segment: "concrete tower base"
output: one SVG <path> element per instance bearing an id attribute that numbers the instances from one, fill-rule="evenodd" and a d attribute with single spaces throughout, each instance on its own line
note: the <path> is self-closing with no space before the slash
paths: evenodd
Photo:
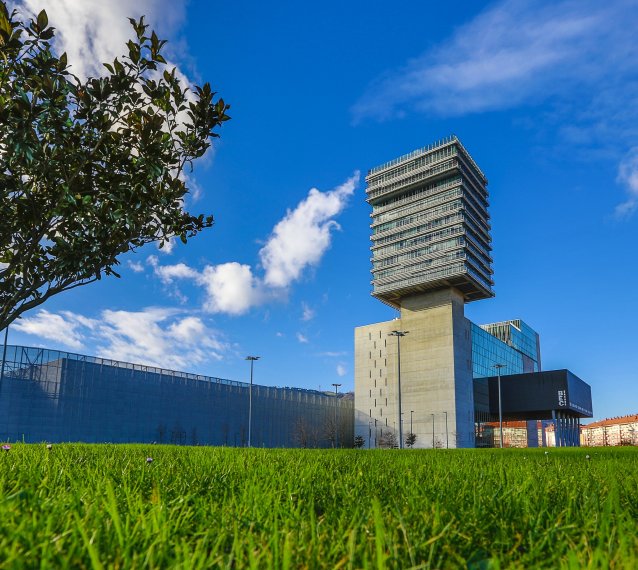
<path id="1" fill-rule="evenodd" d="M 472 364 L 470 323 L 464 318 L 464 297 L 457 289 L 451 288 L 407 297 L 401 300 L 401 318 L 355 329 L 355 433 L 364 437 L 369 447 L 380 447 L 399 439 L 398 370 L 397 345 L 400 341 L 401 389 L 401 402 L 404 440 L 411 430 L 416 436 L 415 448 L 444 447 L 474 447 L 474 417 Z M 402 337 L 388 336 L 393 330 L 408 331 L 407 335 Z"/>

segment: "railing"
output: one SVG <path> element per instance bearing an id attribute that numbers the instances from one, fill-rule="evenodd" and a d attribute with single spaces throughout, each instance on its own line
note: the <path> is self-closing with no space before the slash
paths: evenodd
<path id="1" fill-rule="evenodd" d="M 370 176 L 385 169 L 396 165 L 402 162 L 407 161 L 443 146 L 451 143 L 455 141 L 460 142 L 455 135 L 451 135 L 448 137 L 440 140 L 425 147 L 418 149 L 370 169 L 367 176 Z"/>
<path id="2" fill-rule="evenodd" d="M 425 166 L 415 171 L 410 171 L 405 174 L 378 188 L 373 188 L 369 187 L 366 191 L 368 197 L 367 200 L 369 202 L 391 192 L 397 187 L 405 186 L 405 179 L 412 178 L 411 183 L 431 177 L 444 172 L 451 171 L 460 167 L 460 164 L 457 158 L 445 158 L 440 163 Z"/>
<path id="3" fill-rule="evenodd" d="M 437 187 L 422 193 L 406 196 L 395 203 L 379 207 L 375 206 L 371 215 L 373 219 L 373 225 L 408 215 L 413 212 L 430 208 L 459 197 L 463 197 L 463 190 L 460 181 L 440 187 Z M 404 204 L 414 204 L 406 208 Z"/>
<path id="4" fill-rule="evenodd" d="M 465 263 L 455 263 L 454 265 L 441 269 L 425 272 L 418 276 L 410 279 L 403 279 L 400 281 L 400 285 L 394 284 L 377 287 L 374 287 L 374 293 L 381 293 L 393 291 L 400 289 L 404 289 L 411 286 L 426 285 L 436 280 L 450 277 L 456 275 L 460 275 L 465 273 Z"/>
<path id="5" fill-rule="evenodd" d="M 198 381 L 249 389 L 250 383 L 178 371 L 151 366 L 95 357 L 62 351 L 15 345 L 7 345 L 7 351 L 6 364 L 3 378 L 8 378 L 16 375 L 16 372 L 29 368 L 60 367 L 52 363 L 65 359 L 71 361 L 81 362 L 95 365 L 127 370 L 139 373 L 148 373 L 179 380 Z M 330 395 L 320 391 L 300 388 L 269 386 L 254 384 L 252 389 L 273 390 L 289 394 L 297 393 L 307 396 L 314 395 L 324 397 L 331 397 Z"/>

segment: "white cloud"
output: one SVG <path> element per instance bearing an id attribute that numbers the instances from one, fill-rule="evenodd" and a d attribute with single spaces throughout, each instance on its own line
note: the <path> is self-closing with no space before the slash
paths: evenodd
<path id="1" fill-rule="evenodd" d="M 59 314 L 55 314 L 43 309 L 38 312 L 35 316 L 23 318 L 16 321 L 12 325 L 14 329 L 23 333 L 58 342 L 65 346 L 75 350 L 79 350 L 83 348 L 82 335 L 80 331 L 82 323 L 68 314 L 64 316 Z"/>
<path id="2" fill-rule="evenodd" d="M 327 352 L 323 352 L 319 353 L 319 356 L 332 357 L 341 357 L 347 355 L 347 352 L 343 351 L 325 351 Z"/>
<path id="3" fill-rule="evenodd" d="M 127 265 L 130 269 L 136 273 L 140 273 L 144 271 L 144 269 L 143 264 L 139 261 L 135 261 L 127 260 Z"/>
<path id="4" fill-rule="evenodd" d="M 624 185 L 628 194 L 627 200 L 617 206 L 615 212 L 618 217 L 629 217 L 638 207 L 638 147 L 633 147 L 620 163 L 618 173 L 617 181 Z"/>
<path id="5" fill-rule="evenodd" d="M 161 266 L 155 261 L 150 264 L 155 268 L 155 272 L 160 278 L 163 283 L 168 284 L 172 283 L 176 279 L 188 278 L 193 279 L 197 279 L 199 276 L 198 272 L 183 263 L 172 265 Z"/>
<path id="6" fill-rule="evenodd" d="M 104 310 L 96 320 L 66 310 L 54 315 L 43 309 L 34 317 L 21 319 L 13 326 L 21 332 L 56 342 L 66 347 L 78 350 L 90 345 L 95 346 L 95 355 L 104 358 L 179 370 L 190 370 L 194 364 L 222 358 L 229 348 L 216 331 L 209 328 L 198 316 L 186 315 L 174 309 L 150 307 L 137 312 Z"/>
<path id="7" fill-rule="evenodd" d="M 258 280 L 254 277 L 250 266 L 232 262 L 214 266 L 207 266 L 197 281 L 206 288 L 207 298 L 203 309 L 213 313 L 219 312 L 234 315 L 242 314 L 261 302 L 265 295 Z"/>
<path id="8" fill-rule="evenodd" d="M 183 22 L 186 11 L 186 2 L 162 0 L 110 0 L 106 2 L 99 0 L 58 0 L 44 3 L 40 0 L 23 0 L 21 4 L 29 15 L 37 14 L 44 6 L 49 17 L 50 24 L 56 28 L 55 44 L 59 52 L 67 52 L 72 72 L 79 77 L 102 75 L 105 71 L 102 65 L 127 52 L 126 43 L 134 33 L 127 17 L 137 18 L 146 14 L 146 21 L 152 28 L 157 29 L 161 37 L 175 32 Z"/>
<path id="9" fill-rule="evenodd" d="M 359 179 L 358 171 L 343 184 L 328 192 L 321 192 L 313 187 L 305 199 L 300 202 L 294 210 L 289 210 L 283 220 L 276 224 L 270 237 L 259 253 L 264 271 L 264 278 L 255 275 L 250 265 L 233 262 L 205 266 L 201 272 L 183 263 L 172 265 L 161 265 L 156 255 L 149 256 L 147 262 L 163 283 L 169 285 L 178 279 L 187 279 L 204 288 L 206 295 L 203 307 L 207 312 L 240 315 L 259 305 L 271 300 L 284 297 L 289 286 L 301 277 L 303 270 L 310 266 L 317 265 L 330 246 L 332 231 L 339 227 L 334 218 L 346 207 L 349 197 L 353 194 Z M 302 320 L 310 320 L 314 315 L 314 311 L 304 302 Z"/>
<path id="10" fill-rule="evenodd" d="M 307 197 L 293 211 L 289 210 L 284 218 L 274 228 L 272 234 L 260 252 L 261 261 L 265 271 L 264 283 L 273 287 L 286 287 L 292 282 L 298 279 L 304 268 L 317 264 L 331 244 L 331 231 L 340 227 L 333 218 L 345 208 L 349 197 L 353 194 L 359 180 L 358 171 L 342 185 L 329 192 L 321 192 L 315 188 L 311 189 Z"/>
<path id="11" fill-rule="evenodd" d="M 296 337 L 299 343 L 305 344 L 309 342 L 308 338 L 300 332 L 296 332 Z"/>
<path id="12" fill-rule="evenodd" d="M 312 320 L 315 316 L 315 312 L 307 303 L 303 302 L 302 303 L 302 321 L 307 321 Z"/>
<path id="13" fill-rule="evenodd" d="M 602 3 L 592 0 L 549 2 L 542 3 L 530 0 L 505 0 L 494 4 L 467 24 L 462 26 L 446 41 L 407 63 L 402 69 L 388 73 L 375 81 L 353 108 L 355 120 L 371 117 L 381 120 L 403 115 L 410 110 L 446 116 L 508 108 L 558 95 L 582 94 L 584 84 L 598 89 L 603 78 L 608 81 L 638 68 L 638 51 L 634 39 L 638 18 L 636 3 L 630 0 L 612 0 Z"/>
<path id="14" fill-rule="evenodd" d="M 336 372 L 339 377 L 342 377 L 346 375 L 347 373 L 346 367 L 342 364 L 338 364 L 336 368 Z"/>

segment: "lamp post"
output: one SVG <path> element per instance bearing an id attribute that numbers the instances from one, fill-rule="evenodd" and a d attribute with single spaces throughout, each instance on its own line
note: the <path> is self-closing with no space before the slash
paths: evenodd
<path id="1" fill-rule="evenodd" d="M 338 383 L 331 383 L 333 384 L 331 385 L 335 387 L 335 417 L 334 421 L 335 437 L 335 448 L 339 447 L 338 446 L 338 438 L 337 419 L 338 389 L 342 384 Z"/>
<path id="2" fill-rule="evenodd" d="M 500 448 L 503 449 L 503 433 L 502 410 L 502 406 L 501 383 L 501 369 L 505 367 L 506 365 L 498 363 L 492 366 L 497 369 L 498 385 L 498 396 L 499 418 L 500 442 Z"/>
<path id="3" fill-rule="evenodd" d="M 401 377 L 400 354 L 400 339 L 410 332 L 408 331 L 403 331 L 395 330 L 388 334 L 388 336 L 396 336 L 397 340 L 397 357 L 398 379 L 398 402 L 399 424 L 399 448 L 403 450 L 403 438 L 401 416 Z"/>
<path id="4" fill-rule="evenodd" d="M 4 374 L 6 357 L 8 337 L 8 332 L 9 328 L 8 324 L 5 329 L 4 344 L 3 348 L 2 363 L 0 369 L 0 388 L 4 378 Z"/>
<path id="5" fill-rule="evenodd" d="M 249 400 L 249 411 L 248 434 L 248 447 L 251 447 L 252 410 L 252 398 L 253 376 L 253 366 L 255 361 L 261 358 L 258 356 L 248 356 L 244 359 L 250 361 L 250 377 Z"/>
<path id="6" fill-rule="evenodd" d="M 413 415 L 414 411 L 412 409 L 410 412 L 410 433 L 413 434 Z"/>
<path id="7" fill-rule="evenodd" d="M 435 414 L 433 413 L 431 414 L 432 418 L 432 447 L 434 450 L 435 446 Z"/>
<path id="8" fill-rule="evenodd" d="M 446 438 L 446 449 L 449 448 L 448 426 L 448 415 L 447 411 L 444 411 L 445 417 Z"/>

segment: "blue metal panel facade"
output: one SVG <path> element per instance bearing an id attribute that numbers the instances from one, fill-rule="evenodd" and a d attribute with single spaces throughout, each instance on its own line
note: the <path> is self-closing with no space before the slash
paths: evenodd
<path id="1" fill-rule="evenodd" d="M 0 439 L 15 441 L 145 442 L 241 446 L 247 443 L 249 385 L 245 383 L 43 349 L 9 346 L 0 391 Z M 335 413 L 340 444 L 353 445 L 353 401 L 315 391 L 253 385 L 252 445 L 269 447 L 330 446 L 334 437 Z"/>

